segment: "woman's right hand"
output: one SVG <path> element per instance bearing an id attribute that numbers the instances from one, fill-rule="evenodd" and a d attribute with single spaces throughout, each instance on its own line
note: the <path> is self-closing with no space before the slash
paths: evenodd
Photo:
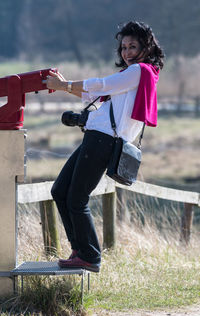
<path id="1" fill-rule="evenodd" d="M 58 72 L 59 73 L 52 72 L 54 71 L 49 71 L 49 76 L 47 76 L 46 84 L 48 89 L 57 90 L 64 90 L 66 91 L 67 82 L 66 81 L 62 74 Z"/>

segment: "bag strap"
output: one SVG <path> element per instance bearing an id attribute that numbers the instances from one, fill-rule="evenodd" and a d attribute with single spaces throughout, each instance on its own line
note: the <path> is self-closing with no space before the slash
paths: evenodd
<path id="1" fill-rule="evenodd" d="M 141 143 L 143 138 L 145 126 L 145 123 L 143 123 L 142 131 L 141 132 L 138 143 L 137 148 L 140 149 L 141 149 Z"/>
<path id="2" fill-rule="evenodd" d="M 112 101 L 110 104 L 110 118 L 111 126 L 114 132 L 114 137 L 118 137 L 118 135 L 116 129 L 116 124 L 114 116 Z M 137 148 L 140 149 L 141 149 L 141 143 L 143 138 L 145 126 L 145 123 L 143 123 L 142 131 L 141 132 L 138 143 Z"/>
<path id="3" fill-rule="evenodd" d="M 109 115 L 110 113 L 110 118 L 111 126 L 114 132 L 114 137 L 118 137 L 118 135 L 116 129 L 116 125 L 114 115 L 112 103 L 112 100 L 110 103 L 110 110 Z"/>

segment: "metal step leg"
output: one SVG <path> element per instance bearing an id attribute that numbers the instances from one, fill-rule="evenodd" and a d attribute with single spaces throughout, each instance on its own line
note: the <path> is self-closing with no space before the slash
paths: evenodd
<path id="1" fill-rule="evenodd" d="M 81 285 L 81 304 L 83 304 L 83 300 L 84 290 L 84 274 L 82 274 Z"/>
<path id="2" fill-rule="evenodd" d="M 88 273 L 88 293 L 90 290 L 90 273 Z"/>

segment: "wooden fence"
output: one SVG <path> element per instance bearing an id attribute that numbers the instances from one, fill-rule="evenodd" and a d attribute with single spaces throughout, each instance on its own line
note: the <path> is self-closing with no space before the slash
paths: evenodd
<path id="1" fill-rule="evenodd" d="M 162 199 L 181 202 L 185 205 L 181 220 L 181 225 L 180 232 L 181 238 L 186 244 L 189 242 L 193 215 L 193 206 L 196 205 L 200 207 L 200 193 L 173 189 L 169 188 L 146 183 L 138 181 L 131 186 L 124 186 L 113 181 L 104 175 L 97 188 L 92 192 L 92 196 L 102 195 L 103 223 L 103 244 L 104 248 L 114 247 L 116 242 L 116 195 L 116 189 L 119 188 L 141 194 Z M 55 205 L 50 192 L 53 182 L 42 182 L 42 183 L 18 185 L 18 203 L 30 203 L 39 202 L 40 206 L 41 220 L 42 224 L 45 249 L 47 254 L 54 252 L 57 253 L 60 249 L 60 242 L 58 236 Z"/>
<path id="2" fill-rule="evenodd" d="M 190 113 L 196 117 L 200 115 L 200 96 L 198 95 L 195 97 L 184 97 L 182 96 L 178 98 L 159 97 L 159 101 L 158 110 L 162 112 L 163 111 L 168 113 L 172 112 L 177 114 Z M 56 95 L 56 100 L 52 102 L 52 95 L 51 98 L 51 102 L 45 101 L 46 96 L 44 100 L 39 93 L 38 97 L 36 102 L 30 102 L 30 103 L 26 110 L 26 115 L 34 113 L 43 113 L 47 112 L 48 114 L 52 113 L 56 113 L 60 114 L 67 109 L 71 109 L 73 102 L 73 111 L 81 111 L 83 106 L 81 102 L 75 102 L 71 100 L 66 101 L 66 96 L 62 97 L 58 100 Z"/>

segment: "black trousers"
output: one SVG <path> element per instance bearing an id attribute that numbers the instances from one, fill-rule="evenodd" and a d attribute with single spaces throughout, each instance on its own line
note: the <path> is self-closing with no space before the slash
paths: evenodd
<path id="1" fill-rule="evenodd" d="M 82 143 L 71 156 L 66 163 L 61 171 L 52 188 L 51 192 L 61 216 L 68 239 L 71 244 L 72 248 L 78 250 L 78 256 L 85 261 L 92 263 L 100 263 L 101 259 L 101 252 L 98 239 L 88 203 L 91 192 L 95 189 L 107 167 L 111 155 L 114 142 L 114 138 L 112 136 L 93 130 L 91 131 L 86 131 Z"/>

